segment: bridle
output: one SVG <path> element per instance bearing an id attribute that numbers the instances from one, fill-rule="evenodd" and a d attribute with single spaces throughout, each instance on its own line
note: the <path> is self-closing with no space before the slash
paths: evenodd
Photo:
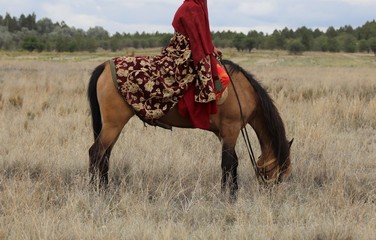
<path id="1" fill-rule="evenodd" d="M 230 80 L 232 86 L 239 106 L 241 121 L 242 119 L 243 126 L 241 129 L 242 136 L 245 142 L 250 159 L 257 179 L 260 183 L 264 183 L 262 184 L 268 185 L 271 183 L 277 183 L 281 181 L 282 172 L 278 172 L 276 178 L 273 178 L 269 179 L 266 177 L 269 172 L 274 170 L 277 167 L 279 167 L 278 164 L 271 169 L 267 171 L 266 170 L 262 171 L 261 170 L 262 168 L 267 169 L 265 168 L 274 162 L 275 161 L 269 161 L 261 166 L 257 166 L 257 162 L 256 162 L 254 154 L 250 140 L 248 132 L 246 128 L 246 123 L 244 119 L 244 115 L 243 112 L 238 93 L 237 92 L 235 85 L 228 71 L 227 67 L 223 63 L 221 59 L 218 60 L 224 68 Z"/>

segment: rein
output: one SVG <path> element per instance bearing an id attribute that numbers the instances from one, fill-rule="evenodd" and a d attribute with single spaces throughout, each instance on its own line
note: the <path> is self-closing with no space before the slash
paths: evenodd
<path id="1" fill-rule="evenodd" d="M 257 166 L 257 163 L 255 159 L 254 154 L 246 126 L 246 123 L 244 119 L 244 116 L 241 104 L 238 93 L 235 87 L 235 85 L 229 73 L 225 64 L 224 65 L 221 59 L 219 59 L 220 62 L 224 68 L 226 72 L 229 77 L 231 84 L 234 90 L 235 96 L 236 96 L 239 107 L 240 112 L 240 116 L 242 120 L 243 124 L 243 128 L 242 126 L 241 131 L 251 162 L 256 176 L 259 182 L 266 184 L 275 180 L 269 180 L 264 177 Z"/>

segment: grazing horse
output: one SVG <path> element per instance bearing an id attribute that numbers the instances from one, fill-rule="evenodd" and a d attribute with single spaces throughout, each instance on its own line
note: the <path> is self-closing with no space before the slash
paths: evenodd
<path id="1" fill-rule="evenodd" d="M 268 94 L 252 75 L 238 65 L 227 60 L 222 62 L 226 68 L 231 79 L 228 89 L 227 100 L 218 106 L 218 112 L 210 116 L 210 126 L 208 130 L 216 135 L 222 143 L 222 178 L 221 183 L 222 191 L 229 187 L 231 197 L 235 197 L 238 189 L 238 180 L 237 176 L 238 158 L 235 151 L 235 147 L 240 131 L 247 124 L 251 125 L 257 136 L 261 149 L 261 155 L 258 159 L 256 167 L 263 179 L 269 182 L 279 183 L 289 176 L 291 171 L 290 148 L 292 141 L 287 141 L 284 125 L 276 107 Z M 109 162 L 111 151 L 124 126 L 135 113 L 132 108 L 119 93 L 113 82 L 111 70 L 108 62 L 100 65 L 93 71 L 88 88 L 88 94 L 91 110 L 94 135 L 94 143 L 89 150 L 91 183 L 98 187 L 107 187 L 108 181 Z M 189 119 L 181 116 L 176 105 L 165 115 L 158 120 L 166 126 L 172 126 L 182 128 L 194 128 Z"/>

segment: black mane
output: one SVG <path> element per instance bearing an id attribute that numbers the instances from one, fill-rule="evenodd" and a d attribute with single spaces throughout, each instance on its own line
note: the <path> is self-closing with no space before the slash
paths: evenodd
<path id="1" fill-rule="evenodd" d="M 229 67 L 229 74 L 231 75 L 235 72 L 241 72 L 248 80 L 254 89 L 257 94 L 258 94 L 263 111 L 267 127 L 272 140 L 272 146 L 274 153 L 277 158 L 280 167 L 283 169 L 286 167 L 285 163 L 289 155 L 289 146 L 288 142 L 286 138 L 286 133 L 284 125 L 279 113 L 275 106 L 273 101 L 265 89 L 261 85 L 251 74 L 237 64 L 236 64 L 229 60 L 224 60 L 221 62 Z"/>

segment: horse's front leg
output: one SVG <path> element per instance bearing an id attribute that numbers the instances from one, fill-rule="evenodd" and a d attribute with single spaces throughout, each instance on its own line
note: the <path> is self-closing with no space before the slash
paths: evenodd
<path id="1" fill-rule="evenodd" d="M 225 192 L 227 184 L 229 185 L 231 199 L 235 200 L 237 196 L 238 186 L 237 168 L 238 166 L 238 158 L 234 147 L 230 148 L 223 146 L 222 151 L 222 165 L 221 163 L 222 171 L 222 182 L 221 186 L 222 188 L 222 192 Z"/>

